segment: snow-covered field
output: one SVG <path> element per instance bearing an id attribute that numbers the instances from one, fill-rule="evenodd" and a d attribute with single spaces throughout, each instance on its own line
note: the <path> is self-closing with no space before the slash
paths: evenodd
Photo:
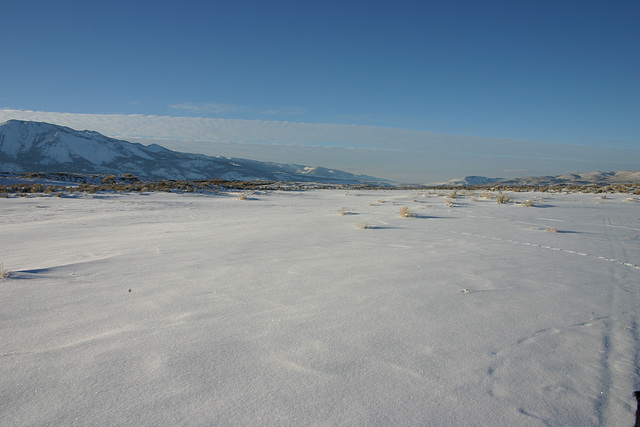
<path id="1" fill-rule="evenodd" d="M 508 193 L 514 201 L 534 200 L 533 208 L 467 195 L 450 200 L 426 191 L 318 191 L 257 193 L 242 201 L 231 195 L 175 194 L 100 194 L 77 197 L 0 198 L 0 261 L 11 275 L 0 283 L 0 425 L 137 425 L 348 425 L 551 426 L 633 425 L 635 408 L 632 392 L 640 387 L 640 205 L 627 195 Z M 400 207 L 408 205 L 415 218 L 399 218 Z"/>

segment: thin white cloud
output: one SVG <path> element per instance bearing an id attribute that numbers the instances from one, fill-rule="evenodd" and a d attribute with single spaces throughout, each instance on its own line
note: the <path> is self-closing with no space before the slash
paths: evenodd
<path id="1" fill-rule="evenodd" d="M 279 108 L 271 108 L 259 110 L 256 110 L 257 113 L 263 115 L 295 115 L 300 114 L 306 111 L 306 109 L 301 107 L 281 107 Z"/>
<path id="2" fill-rule="evenodd" d="M 241 107 L 227 104 L 213 103 L 198 103 L 186 102 L 184 103 L 174 104 L 169 106 L 169 108 L 180 111 L 185 111 L 193 113 L 202 114 L 206 114 L 210 113 L 217 114 L 224 114 L 235 113 L 240 112 L 245 110 Z"/>
<path id="3" fill-rule="evenodd" d="M 425 182 L 442 181 L 468 175 L 501 176 L 507 171 L 527 171 L 536 175 L 556 175 L 571 170 L 585 171 L 635 169 L 640 162 L 640 149 L 605 148 L 442 134 L 405 129 L 339 124 L 321 124 L 279 121 L 113 114 L 84 114 L 26 111 L 6 109 L 0 111 L 0 122 L 12 119 L 42 121 L 62 125 L 81 130 L 90 129 L 116 138 L 144 143 L 155 142 L 174 150 L 215 155 L 242 157 L 265 161 L 288 162 L 335 168 L 409 182 Z"/>
<path id="4" fill-rule="evenodd" d="M 247 113 L 261 115 L 294 115 L 303 113 L 305 109 L 301 107 L 271 107 L 260 109 L 251 108 L 242 106 L 218 103 L 203 103 L 185 102 L 183 103 L 175 104 L 168 106 L 173 110 L 195 114 L 200 114 L 204 115 L 209 114 L 221 115 L 230 114 Z"/>
<path id="5" fill-rule="evenodd" d="M 526 169 L 506 169 L 502 172 L 513 174 L 522 174 L 532 172 Z"/>

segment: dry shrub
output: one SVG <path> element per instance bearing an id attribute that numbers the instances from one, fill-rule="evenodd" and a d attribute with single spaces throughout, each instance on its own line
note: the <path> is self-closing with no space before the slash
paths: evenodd
<path id="1" fill-rule="evenodd" d="M 556 233 L 558 232 L 558 228 L 556 227 L 546 227 L 545 230 L 547 232 Z"/>
<path id="2" fill-rule="evenodd" d="M 115 183 L 117 179 L 116 179 L 115 175 L 107 175 L 101 180 L 102 184 L 110 184 Z"/>
<path id="3" fill-rule="evenodd" d="M 0 280 L 3 280 L 8 278 L 10 273 L 9 270 L 5 269 L 3 264 L 1 262 L 0 265 Z"/>
<path id="4" fill-rule="evenodd" d="M 400 217 L 403 218 L 413 217 L 416 215 L 411 211 L 409 210 L 408 206 L 404 206 L 400 208 Z"/>
<path id="5" fill-rule="evenodd" d="M 509 202 L 511 197 L 501 194 L 497 197 L 497 203 L 500 204 L 505 204 Z"/>
<path id="6" fill-rule="evenodd" d="M 364 222 L 360 222 L 356 225 L 357 229 L 368 229 L 372 228 L 366 221 Z"/>
<path id="7" fill-rule="evenodd" d="M 242 193 L 238 195 L 238 200 L 247 200 L 248 196 L 246 193 Z"/>

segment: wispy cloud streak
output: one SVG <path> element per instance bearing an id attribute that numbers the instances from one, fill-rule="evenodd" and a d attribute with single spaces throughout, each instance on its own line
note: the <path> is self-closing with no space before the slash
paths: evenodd
<path id="1" fill-rule="evenodd" d="M 271 116 L 276 115 L 292 115 L 299 114 L 305 111 L 305 109 L 300 107 L 269 107 L 261 109 L 258 109 L 235 105 L 215 103 L 202 103 L 187 102 L 183 103 L 175 104 L 169 106 L 171 109 L 182 112 L 204 115 L 208 114 L 221 115 L 247 113 Z"/>
<path id="2" fill-rule="evenodd" d="M 200 114 L 206 114 L 210 113 L 215 114 L 224 114 L 235 113 L 240 112 L 245 110 L 241 107 L 227 104 L 211 103 L 198 103 L 187 102 L 183 103 L 175 104 L 169 106 L 169 108 L 180 111 L 183 111 Z"/>

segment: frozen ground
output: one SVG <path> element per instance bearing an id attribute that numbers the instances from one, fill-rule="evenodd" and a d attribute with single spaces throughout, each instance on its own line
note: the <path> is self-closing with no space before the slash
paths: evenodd
<path id="1" fill-rule="evenodd" d="M 191 425 L 384 425 L 539 426 L 634 425 L 635 403 L 632 392 L 640 387 L 640 204 L 623 195 L 509 193 L 513 200 L 534 199 L 534 208 L 468 195 L 454 199 L 452 208 L 441 195 L 404 191 L 324 191 L 258 193 L 242 201 L 231 195 L 125 194 L 0 199 L 0 262 L 12 273 L 0 283 L 0 425 Z M 407 205 L 417 217 L 400 219 L 398 211 Z"/>

